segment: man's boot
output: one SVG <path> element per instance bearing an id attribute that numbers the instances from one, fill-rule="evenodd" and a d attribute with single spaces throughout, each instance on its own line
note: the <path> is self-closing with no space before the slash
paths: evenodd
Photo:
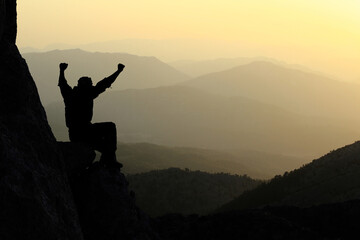
<path id="1" fill-rule="evenodd" d="M 114 168 L 119 170 L 124 166 L 121 163 L 117 162 L 115 153 L 110 153 L 112 154 L 106 153 L 102 153 L 100 160 L 100 164 L 105 166 L 109 168 Z"/>

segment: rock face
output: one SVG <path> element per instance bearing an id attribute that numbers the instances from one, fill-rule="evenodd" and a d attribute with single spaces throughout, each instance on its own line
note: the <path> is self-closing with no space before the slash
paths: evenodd
<path id="1" fill-rule="evenodd" d="M 61 142 L 58 143 L 63 155 L 71 186 L 73 191 L 83 233 L 86 240 L 91 240 L 104 239 L 108 240 L 127 239 L 158 239 L 158 235 L 150 228 L 150 219 L 135 204 L 135 198 L 134 193 L 129 192 L 128 183 L 124 175 L 117 169 L 109 169 L 99 164 L 98 162 L 92 163 L 95 157 L 95 151 L 85 145 L 80 143 Z"/>
<path id="2" fill-rule="evenodd" d="M 15 44 L 16 34 L 16 0 L 0 0 L 0 197 L 0 239 L 83 239 L 76 209 L 66 174 L 62 158 L 55 139 L 47 122 L 44 110 L 40 102 L 36 87 L 25 62 L 21 56 Z"/>
<path id="3" fill-rule="evenodd" d="M 136 208 L 134 200 L 127 188 L 125 177 L 119 172 L 91 165 L 95 155 L 94 151 L 85 146 L 68 143 L 57 143 L 48 124 L 44 110 L 39 99 L 37 89 L 25 61 L 21 56 L 15 44 L 16 36 L 16 0 L 0 0 L 0 224 L 0 240 L 22 239 L 55 240 L 88 239 L 153 239 L 157 236 L 149 229 L 148 219 Z M 76 194 L 76 204 L 71 190 Z M 81 213 L 81 227 L 78 213 Z M 83 170 L 90 165 L 89 169 Z"/>
<path id="4" fill-rule="evenodd" d="M 58 145 L 63 155 L 65 164 L 66 171 L 68 176 L 71 178 L 75 176 L 81 171 L 90 166 L 94 160 L 96 156 L 96 154 L 94 150 L 93 150 L 88 146 L 84 144 L 79 143 L 63 142 L 58 142 Z"/>
<path id="5" fill-rule="evenodd" d="M 124 175 L 117 170 L 103 167 L 97 163 L 93 163 L 88 169 L 84 170 L 71 180 L 74 191 L 75 201 L 78 207 L 81 225 L 84 233 L 84 238 L 89 240 L 106 239 L 158 239 L 157 234 L 151 229 L 149 218 L 140 209 L 136 207 L 135 202 L 134 194 L 130 194 L 128 190 L 128 183 Z"/>

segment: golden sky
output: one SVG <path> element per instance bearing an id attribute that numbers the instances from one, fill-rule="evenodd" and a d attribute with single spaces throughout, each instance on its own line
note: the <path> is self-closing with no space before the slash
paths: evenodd
<path id="1" fill-rule="evenodd" d="M 18 20 L 19 24 L 18 43 L 20 47 L 28 47 L 42 48 L 50 44 L 57 43 L 77 44 L 134 38 L 147 39 L 194 39 L 202 41 L 215 41 L 223 44 L 224 56 L 219 51 L 219 57 L 247 57 L 262 56 L 271 57 L 291 63 L 305 65 L 311 68 L 332 74 L 344 80 L 360 80 L 360 0 L 220 0 L 83 0 L 18 0 Z M 229 56 L 229 51 L 233 52 L 233 56 Z M 239 55 L 246 52 L 246 56 Z"/>

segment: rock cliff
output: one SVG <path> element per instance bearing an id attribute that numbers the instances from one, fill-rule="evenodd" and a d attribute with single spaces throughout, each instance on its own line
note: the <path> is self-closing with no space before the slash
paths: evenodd
<path id="1" fill-rule="evenodd" d="M 40 102 L 37 90 L 26 63 L 20 54 L 15 44 L 16 36 L 16 0 L 0 0 L 0 197 L 0 239 L 83 239 L 77 213 L 61 155 L 54 137 L 48 124 L 44 110 Z"/>
<path id="2" fill-rule="evenodd" d="M 136 207 L 134 199 L 127 189 L 126 180 L 122 173 L 91 164 L 94 158 L 94 152 L 85 147 L 68 143 L 57 143 L 48 124 L 45 112 L 39 98 L 37 89 L 25 61 L 21 56 L 16 45 L 17 19 L 15 0 L 0 0 L 0 223 L 0 239 L 4 240 L 17 239 L 59 240 L 104 239 L 152 239 L 158 237 L 152 231 L 149 226 L 147 217 Z M 74 200 L 73 192 L 76 197 L 76 204 Z"/>

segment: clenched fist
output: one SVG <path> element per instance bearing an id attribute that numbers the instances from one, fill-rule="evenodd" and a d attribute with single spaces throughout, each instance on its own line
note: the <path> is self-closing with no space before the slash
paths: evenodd
<path id="1" fill-rule="evenodd" d="M 67 70 L 65 69 L 69 66 L 68 65 L 67 63 L 60 63 L 59 68 L 60 66 L 60 70 L 65 71 L 63 70 Z"/>
<path id="2" fill-rule="evenodd" d="M 120 63 L 118 65 L 118 69 L 119 71 L 123 71 L 123 70 L 125 67 L 126 66 Z"/>

